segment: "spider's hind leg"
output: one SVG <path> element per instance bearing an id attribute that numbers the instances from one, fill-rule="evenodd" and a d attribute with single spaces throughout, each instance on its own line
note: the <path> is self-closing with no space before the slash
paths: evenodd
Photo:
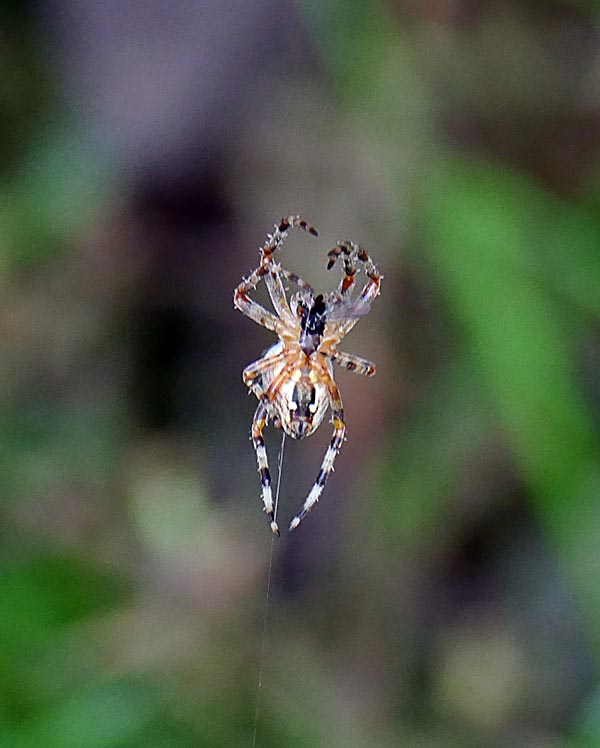
<path id="1" fill-rule="evenodd" d="M 319 472 L 315 482 L 305 501 L 301 511 L 292 520 L 288 528 L 288 532 L 295 530 L 306 515 L 318 501 L 325 485 L 327 478 L 332 471 L 335 459 L 343 444 L 346 427 L 344 420 L 342 401 L 335 383 L 331 379 L 328 387 L 333 414 L 333 421 L 334 429 L 332 439 L 328 447 Z"/>
<path id="2" fill-rule="evenodd" d="M 275 520 L 273 499 L 271 485 L 271 478 L 269 469 L 265 444 L 262 434 L 267 422 L 267 409 L 264 403 L 260 402 L 255 413 L 252 425 L 252 439 L 256 454 L 259 472 L 261 477 L 262 493 L 262 498 L 265 511 L 269 517 L 271 529 L 276 536 L 280 534 L 278 526 Z"/>

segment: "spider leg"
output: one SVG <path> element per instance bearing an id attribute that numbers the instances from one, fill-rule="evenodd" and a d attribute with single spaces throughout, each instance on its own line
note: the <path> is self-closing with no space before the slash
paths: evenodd
<path id="1" fill-rule="evenodd" d="M 261 263 L 268 259 L 275 251 L 281 247 L 290 229 L 295 228 L 300 229 L 314 236 L 318 236 L 318 231 L 299 216 L 288 216 L 281 219 L 279 223 L 275 225 L 273 233 L 268 235 L 265 243 L 261 249 Z"/>
<path id="2" fill-rule="evenodd" d="M 267 514 L 269 518 L 272 531 L 275 535 L 279 535 L 279 529 L 274 517 L 274 509 L 271 485 L 271 479 L 264 440 L 262 434 L 267 421 L 267 408 L 264 402 L 260 402 L 257 407 L 253 420 L 252 427 L 252 439 L 256 454 L 259 472 L 261 477 L 262 491 L 262 498 L 264 506 L 264 510 Z"/>
<path id="3" fill-rule="evenodd" d="M 324 457 L 321 467 L 315 482 L 305 501 L 301 511 L 292 520 L 288 528 L 288 532 L 295 530 L 306 515 L 319 499 L 328 476 L 332 470 L 335 459 L 342 446 L 346 429 L 343 412 L 343 407 L 339 391 L 331 377 L 327 374 L 329 398 L 333 414 L 333 423 L 334 429 L 332 439 Z"/>
<path id="4" fill-rule="evenodd" d="M 354 285 L 354 276 L 361 265 L 364 271 L 371 281 L 379 281 L 381 276 L 375 264 L 371 259 L 366 251 L 361 246 L 347 240 L 338 242 L 336 246 L 328 254 L 329 259 L 327 268 L 331 269 L 341 255 L 343 259 L 344 269 L 345 275 L 341 282 L 339 289 L 340 293 L 345 294 L 349 292 Z"/>
<path id="5" fill-rule="evenodd" d="M 269 260 L 265 268 L 269 271 L 265 273 L 265 282 L 274 308 L 278 315 L 288 324 L 295 324 L 297 320 L 292 313 L 288 302 L 281 277 L 282 269 L 279 264 Z"/>
<path id="6" fill-rule="evenodd" d="M 380 294 L 381 276 L 377 274 L 367 282 L 356 302 L 356 307 L 364 309 L 368 311 L 373 300 Z M 339 326 L 338 331 L 339 340 L 346 336 L 353 328 L 359 320 L 360 316 L 355 316 L 350 318 Z"/>
<path id="7" fill-rule="evenodd" d="M 267 407 L 273 404 L 282 386 L 289 377 L 290 373 L 298 366 L 298 360 L 295 358 L 290 360 L 289 353 L 286 357 L 288 362 L 278 373 L 269 384 L 269 385 L 264 394 L 264 400 L 267 401 Z"/>
<path id="8" fill-rule="evenodd" d="M 336 351 L 330 353 L 329 356 L 331 360 L 344 368 L 357 374 L 368 376 L 373 376 L 376 372 L 376 365 L 368 360 L 356 355 L 336 350 Z"/>
<path id="9" fill-rule="evenodd" d="M 252 299 L 248 296 L 249 291 L 255 289 L 265 273 L 262 267 L 259 267 L 246 279 L 241 282 L 234 292 L 234 306 L 247 316 L 258 324 L 274 332 L 279 336 L 282 332 L 284 327 L 283 322 L 257 302 Z"/>
<path id="10" fill-rule="evenodd" d="M 263 385 L 262 376 L 264 373 L 274 366 L 277 366 L 286 360 L 287 356 L 286 351 L 283 351 L 271 357 L 260 359 L 251 364 L 244 369 L 242 373 L 242 377 L 244 382 L 251 392 L 261 401 L 265 395 L 265 389 Z"/>
<path id="11" fill-rule="evenodd" d="M 272 531 L 275 535 L 279 535 L 279 528 L 275 521 L 270 472 L 268 466 L 267 455 L 262 433 L 272 410 L 271 406 L 282 385 L 287 378 L 290 370 L 294 368 L 296 362 L 290 362 L 278 373 L 265 392 L 257 385 L 256 387 L 260 401 L 254 416 L 252 427 L 252 440 L 255 448 L 262 487 L 262 497 L 265 510 L 269 517 Z"/>
<path id="12" fill-rule="evenodd" d="M 287 355 L 286 351 L 283 350 L 274 355 L 261 358 L 247 366 L 242 373 L 242 377 L 245 384 L 251 388 L 255 382 L 253 382 L 267 370 L 272 367 L 277 365 L 286 359 Z"/>
<path id="13" fill-rule="evenodd" d="M 318 231 L 299 216 L 289 216 L 283 218 L 274 228 L 273 233 L 268 235 L 267 239 L 261 250 L 261 260 L 259 265 L 248 278 L 242 281 L 234 292 L 234 306 L 254 321 L 279 335 L 283 329 L 283 322 L 270 312 L 249 297 L 248 293 L 256 288 L 260 280 L 264 278 L 274 308 L 279 316 L 289 323 L 295 321 L 288 304 L 280 275 L 281 269 L 279 265 L 273 262 L 272 255 L 277 249 L 281 247 L 290 229 L 297 228 L 307 232 L 314 236 L 318 235 Z"/>
<path id="14" fill-rule="evenodd" d="M 355 284 L 355 276 L 359 267 L 362 267 L 368 278 L 367 282 L 357 299 L 353 303 L 357 310 L 362 310 L 364 314 L 369 310 L 371 302 L 380 294 L 381 276 L 375 264 L 363 248 L 351 241 L 341 241 L 328 254 L 329 258 L 328 269 L 332 268 L 340 257 L 343 257 L 344 271 L 344 276 L 339 286 L 338 293 L 341 298 L 349 296 Z M 337 331 L 340 339 L 347 335 L 357 322 L 361 315 L 362 314 L 349 315 L 348 319 L 341 324 Z"/>
<path id="15" fill-rule="evenodd" d="M 311 297 L 315 297 L 315 292 L 312 286 L 301 278 L 296 274 L 281 268 L 281 274 L 284 279 L 290 282 L 296 284 L 300 288 L 307 291 L 311 296 Z"/>
<path id="16" fill-rule="evenodd" d="M 287 236 L 290 229 L 295 228 L 300 229 L 314 236 L 318 235 L 318 231 L 299 216 L 289 216 L 281 219 L 280 223 L 275 225 L 273 233 L 268 235 L 265 243 L 261 249 L 261 267 L 265 275 L 265 280 L 273 306 L 279 316 L 290 324 L 296 321 L 290 309 L 280 274 L 288 272 L 282 270 L 281 266 L 273 261 L 273 255 L 276 250 L 281 248 Z"/>
<path id="17" fill-rule="evenodd" d="M 359 246 L 350 241 L 339 241 L 333 249 L 328 252 L 329 260 L 327 266 L 328 270 L 333 268 L 339 258 L 343 257 L 344 274 L 338 290 L 338 292 L 344 295 L 350 292 L 354 285 L 357 268 L 357 259 L 360 251 L 363 251 Z"/>

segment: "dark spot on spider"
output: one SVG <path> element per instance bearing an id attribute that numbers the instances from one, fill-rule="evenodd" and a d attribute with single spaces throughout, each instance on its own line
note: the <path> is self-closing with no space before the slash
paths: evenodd
<path id="1" fill-rule="evenodd" d="M 296 405 L 296 409 L 292 413 L 292 420 L 305 419 L 312 419 L 312 413 L 310 409 L 310 405 L 314 405 L 316 398 L 316 389 L 312 386 L 307 386 L 303 384 L 297 384 L 294 388 L 292 399 Z"/>
<path id="2" fill-rule="evenodd" d="M 304 307 L 304 313 L 302 317 L 303 321 L 303 331 L 308 335 L 315 335 L 319 336 L 323 335 L 326 321 L 326 314 L 327 308 L 322 294 L 319 294 L 314 300 L 313 305 L 307 313 Z"/>

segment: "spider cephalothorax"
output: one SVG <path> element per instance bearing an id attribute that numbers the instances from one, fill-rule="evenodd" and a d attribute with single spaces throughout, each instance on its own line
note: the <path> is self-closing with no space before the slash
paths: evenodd
<path id="1" fill-rule="evenodd" d="M 319 498 L 344 439 L 345 427 L 341 397 L 333 378 L 333 362 L 359 374 L 371 376 L 377 371 L 375 365 L 360 357 L 337 350 L 337 345 L 363 315 L 368 314 L 372 302 L 380 292 L 381 277 L 374 263 L 360 246 L 348 241 L 339 242 L 328 254 L 330 269 L 341 256 L 344 266 L 344 275 L 338 289 L 326 295 L 315 295 L 311 286 L 294 274 L 284 269 L 272 258 L 291 228 L 299 228 L 317 237 L 317 231 L 297 215 L 282 219 L 261 249 L 260 265 L 235 290 L 234 303 L 237 308 L 256 322 L 277 334 L 279 341 L 266 351 L 262 357 L 244 370 L 243 380 L 259 401 L 253 420 L 252 435 L 261 477 L 264 508 L 270 519 L 273 533 L 280 534 L 275 520 L 270 475 L 262 432 L 270 418 L 292 438 L 301 440 L 314 432 L 323 420 L 327 409 L 331 407 L 334 433 L 315 482 L 300 512 L 290 523 L 289 530 L 295 529 Z M 257 286 L 261 279 L 265 281 L 275 314 L 251 299 L 248 294 Z M 356 297 L 352 296 L 356 272 L 362 268 L 367 276 L 366 285 Z M 288 302 L 284 283 L 293 284 L 299 289 Z"/>

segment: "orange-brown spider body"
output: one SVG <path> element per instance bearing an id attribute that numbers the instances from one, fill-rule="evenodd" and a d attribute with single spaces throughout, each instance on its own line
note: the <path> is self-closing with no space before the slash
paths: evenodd
<path id="1" fill-rule="evenodd" d="M 361 357 L 339 351 L 336 346 L 362 316 L 368 314 L 372 302 L 380 292 L 381 277 L 376 267 L 363 248 L 349 241 L 339 242 L 328 254 L 328 269 L 341 257 L 343 261 L 344 275 L 338 289 L 325 296 L 315 294 L 311 286 L 294 274 L 284 269 L 273 258 L 274 252 L 282 246 L 289 229 L 298 228 L 316 236 L 318 232 L 298 216 L 290 216 L 282 219 L 261 249 L 260 265 L 234 291 L 234 305 L 254 321 L 277 334 L 279 341 L 268 349 L 263 356 L 244 370 L 242 379 L 259 400 L 252 426 L 252 439 L 256 452 L 262 487 L 262 500 L 274 533 L 280 534 L 275 518 L 268 461 L 262 433 L 270 418 L 293 439 L 302 439 L 312 434 L 322 422 L 327 411 L 331 407 L 334 432 L 317 477 L 300 512 L 290 521 L 289 530 L 295 529 L 318 500 L 344 440 L 345 426 L 342 401 L 333 377 L 333 362 L 359 374 L 371 376 L 377 371 L 375 365 Z M 249 294 L 261 280 L 265 281 L 275 313 L 271 312 L 250 298 Z M 355 276 L 359 269 L 363 269 L 368 279 L 362 291 L 353 299 Z M 293 284 L 299 289 L 288 299 L 284 283 Z"/>

